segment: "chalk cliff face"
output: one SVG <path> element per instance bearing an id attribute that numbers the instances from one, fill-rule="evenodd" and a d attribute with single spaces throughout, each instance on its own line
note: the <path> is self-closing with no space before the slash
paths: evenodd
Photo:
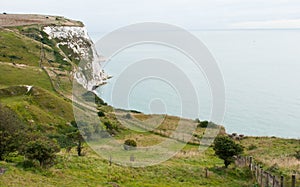
<path id="1" fill-rule="evenodd" d="M 97 51 L 96 51 L 92 41 L 89 36 L 86 28 L 79 26 L 44 26 L 43 31 L 48 35 L 49 39 L 54 39 L 57 43 L 57 47 L 61 48 L 64 52 L 69 57 L 71 61 L 78 65 L 74 73 L 74 77 L 77 81 L 80 84 L 86 89 L 90 91 L 96 87 L 100 85 L 104 84 L 107 79 L 107 77 L 101 67 L 102 57 L 98 55 Z"/>
<path id="2" fill-rule="evenodd" d="M 92 42 L 89 37 L 87 31 L 85 27 L 64 26 L 47 26 L 43 28 L 43 31 L 48 34 L 50 40 L 51 39 L 55 39 L 59 42 L 57 42 L 58 47 L 61 46 L 65 46 L 70 49 L 72 50 L 72 51 L 76 56 L 77 60 L 86 59 L 92 59 L 94 54 L 91 53 L 91 48 Z"/>

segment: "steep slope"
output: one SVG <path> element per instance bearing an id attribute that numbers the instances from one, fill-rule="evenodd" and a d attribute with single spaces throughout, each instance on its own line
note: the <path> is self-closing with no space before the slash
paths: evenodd
<path id="1" fill-rule="evenodd" d="M 15 111 L 18 115 L 21 120 L 29 124 L 43 125 L 54 124 L 65 124 L 73 120 L 73 115 L 72 106 L 70 102 L 55 94 L 44 89 L 38 87 L 32 86 L 14 86 L 0 89 L 0 102 Z"/>
<path id="2" fill-rule="evenodd" d="M 91 62 L 97 70 L 94 75 L 98 73 L 99 81 L 92 84 L 98 85 L 102 84 L 102 81 L 106 79 L 99 62 L 99 56 L 93 48 L 93 44 L 83 24 L 79 22 L 56 16 L 30 15 L 2 14 L 0 17 L 0 37 L 1 41 L 0 46 L 0 87 L 2 91 L 6 89 L 17 89 L 17 86 L 28 85 L 33 86 L 32 92 L 33 96 L 28 94 L 18 95 L 0 95 L 1 101 L 16 111 L 26 121 L 35 121 L 38 123 L 46 123 L 65 122 L 73 119 L 71 100 L 72 98 L 72 84 L 77 66 L 82 60 Z M 43 97 L 34 97 L 34 103 L 42 103 L 47 100 L 49 105 L 52 101 L 52 106 L 47 105 L 43 106 L 32 105 L 28 102 L 37 92 L 42 93 Z M 49 108 L 53 108 L 53 111 L 63 108 L 63 112 L 49 113 Z M 29 111 L 23 107 L 30 107 Z M 35 120 L 32 119 L 35 115 Z M 27 114 L 22 113 L 21 110 Z"/>

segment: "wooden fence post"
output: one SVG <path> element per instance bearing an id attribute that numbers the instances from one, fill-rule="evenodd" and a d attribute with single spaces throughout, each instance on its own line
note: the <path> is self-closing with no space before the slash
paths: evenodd
<path id="1" fill-rule="evenodd" d="M 262 166 L 261 168 L 260 179 L 260 183 L 261 187 L 264 187 L 263 180 L 263 171 L 264 173 Z"/>
<path id="2" fill-rule="evenodd" d="M 205 177 L 208 178 L 208 168 L 205 168 Z"/>
<path id="3" fill-rule="evenodd" d="M 253 169 L 252 166 L 253 162 L 253 158 L 254 157 L 250 156 L 250 165 L 249 163 L 250 171 L 254 170 Z"/>
<path id="4" fill-rule="evenodd" d="M 284 176 L 281 176 L 280 181 L 280 187 L 284 187 Z"/>
<path id="5" fill-rule="evenodd" d="M 257 171 L 256 178 L 258 182 L 259 174 L 259 165 L 257 165 L 256 168 L 256 173 Z"/>
<path id="6" fill-rule="evenodd" d="M 265 183 L 266 181 L 266 186 L 269 187 L 269 173 L 268 172 L 264 172 L 266 173 L 266 180 Z"/>
<path id="7" fill-rule="evenodd" d="M 133 154 L 131 154 L 130 157 L 130 161 L 133 162 L 135 161 L 135 158 Z"/>
<path id="8" fill-rule="evenodd" d="M 296 177 L 294 173 L 292 176 L 292 187 L 296 187 Z"/>

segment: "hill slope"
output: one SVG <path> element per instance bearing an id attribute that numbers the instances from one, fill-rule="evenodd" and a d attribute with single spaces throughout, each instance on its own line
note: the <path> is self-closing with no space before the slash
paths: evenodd
<path id="1" fill-rule="evenodd" d="M 65 130 L 74 119 L 72 104 L 72 85 L 74 73 L 81 58 L 95 58 L 95 54 L 92 48 L 92 42 L 87 38 L 87 34 L 81 22 L 70 20 L 62 17 L 37 15 L 7 15 L 0 15 L 0 104 L 10 109 L 21 122 L 35 130 L 40 131 L 46 136 L 65 136 Z M 86 145 L 84 145 L 85 156 L 81 157 L 77 156 L 74 148 L 69 152 L 64 148 L 58 153 L 56 163 L 53 167 L 47 169 L 39 167 L 24 167 L 26 159 L 22 156 L 13 153 L 7 156 L 5 161 L 0 161 L 0 168 L 6 168 L 6 173 L 0 177 L 0 186 L 133 186 L 238 186 L 253 186 L 253 177 L 247 168 L 239 168 L 233 164 L 229 169 L 222 168 L 224 162 L 215 156 L 211 146 L 203 153 L 199 152 L 199 140 L 206 129 L 198 127 L 193 133 L 193 139 L 189 140 L 185 148 L 169 160 L 159 165 L 143 168 L 122 167 L 114 164 L 110 165 L 108 161 L 102 158 Z M 138 146 L 145 147 L 157 144 L 167 139 L 174 138 L 171 133 L 178 122 L 178 117 L 155 115 L 146 115 L 132 111 L 117 110 L 107 105 L 100 99 L 97 109 L 99 117 L 100 130 L 107 127 L 102 124 L 106 122 L 112 127 L 111 131 L 117 141 L 121 143 L 128 139 L 133 139 L 137 141 Z M 289 155 L 284 158 L 291 158 L 299 146 L 299 141 L 278 139 L 276 147 L 280 147 L 281 152 L 274 156 L 275 148 L 269 149 L 271 138 L 254 138 L 250 137 L 240 141 L 246 148 L 246 153 L 261 158 L 261 163 L 265 162 L 265 167 L 272 167 L 272 163 L 266 163 L 266 159 L 275 158 L 279 159 L 284 153 Z M 156 124 L 147 119 L 154 118 L 164 118 L 158 129 L 147 132 L 137 132 L 123 126 L 118 119 L 123 118 L 126 114 L 142 121 L 129 120 L 129 123 L 139 129 Z M 299 163 L 295 162 L 291 170 L 280 164 L 277 173 L 284 172 L 287 176 L 294 170 L 299 170 Z M 81 51 L 76 50 L 67 44 L 72 42 L 83 47 Z M 192 126 L 198 125 L 194 120 L 183 119 L 186 124 Z M 267 150 L 271 150 L 274 157 L 270 157 Z M 78 109 L 85 107 L 77 103 Z M 205 177 L 206 169 L 208 167 L 208 177 Z M 225 134 L 223 127 L 220 134 Z M 78 44 L 79 37 L 83 43 Z M 101 73 L 104 82 L 106 77 Z M 60 37 L 59 33 L 63 33 L 64 37 Z M 284 145 L 290 148 L 284 150 Z M 259 148 L 253 149 L 254 145 Z"/>

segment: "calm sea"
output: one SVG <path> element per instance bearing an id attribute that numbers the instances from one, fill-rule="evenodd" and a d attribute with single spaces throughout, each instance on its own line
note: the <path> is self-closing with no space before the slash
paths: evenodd
<path id="1" fill-rule="evenodd" d="M 191 32 L 204 43 L 215 58 L 223 75 L 226 91 L 226 111 L 223 123 L 228 133 L 236 132 L 247 135 L 272 136 L 295 138 L 300 138 L 300 30 L 233 30 L 229 31 L 197 31 Z M 192 105 L 196 102 L 189 99 L 182 100 L 176 89 L 172 87 L 172 83 L 156 79 L 146 78 L 137 82 L 130 89 L 129 93 L 123 93 L 118 96 L 122 99 L 127 100 L 125 105 L 113 97 L 114 86 L 122 74 L 126 72 L 128 67 L 132 66 L 140 60 L 155 57 L 167 60 L 178 66 L 188 77 L 198 94 L 200 114 L 185 117 L 195 119 L 210 120 L 212 99 L 207 81 L 201 71 L 196 70 L 191 61 L 181 53 L 169 47 L 150 44 L 145 44 L 125 49 L 116 55 L 104 65 L 104 70 L 113 77 L 107 84 L 98 90 L 104 100 L 115 107 L 139 110 L 146 113 L 164 113 L 181 116 L 182 102 L 187 102 Z M 173 72 L 166 69 L 167 74 Z"/>

